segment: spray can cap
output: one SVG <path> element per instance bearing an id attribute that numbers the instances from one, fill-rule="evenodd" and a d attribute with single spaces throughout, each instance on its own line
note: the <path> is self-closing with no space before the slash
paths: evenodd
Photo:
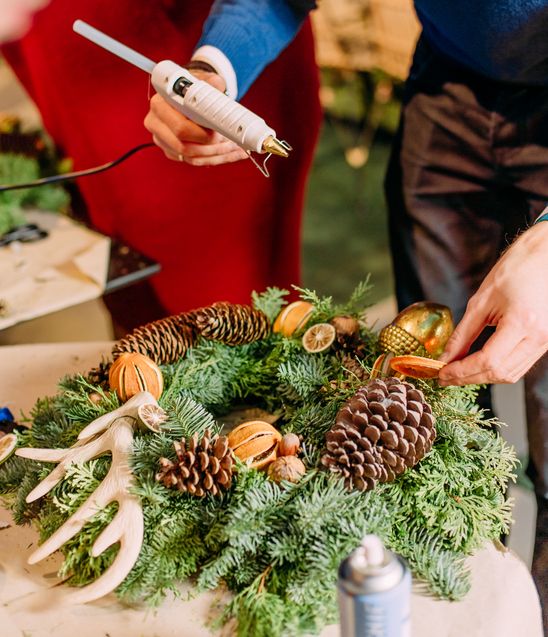
<path id="1" fill-rule="evenodd" d="M 378 567 L 382 565 L 385 559 L 385 549 L 381 540 L 376 535 L 370 534 L 364 537 L 359 548 L 354 551 L 352 558 L 353 567 L 358 570 L 365 572 L 370 570 L 374 567 Z"/>
<path id="2" fill-rule="evenodd" d="M 360 544 L 341 565 L 340 575 L 345 582 L 345 588 L 354 592 L 372 592 L 389 588 L 396 585 L 402 579 L 404 567 L 392 552 L 386 550 L 380 538 L 374 535 L 366 535 Z"/>

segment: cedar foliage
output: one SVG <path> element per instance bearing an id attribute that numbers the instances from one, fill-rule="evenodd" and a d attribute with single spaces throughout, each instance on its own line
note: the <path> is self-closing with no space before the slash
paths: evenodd
<path id="1" fill-rule="evenodd" d="M 136 477 L 135 493 L 142 499 L 146 535 L 138 561 L 117 592 L 122 599 L 158 604 L 168 592 L 178 595 L 178 583 L 192 576 L 203 591 L 225 583 L 234 595 L 219 621 L 236 618 L 239 636 L 273 637 L 318 632 L 327 623 L 336 621 L 336 580 L 338 564 L 368 532 L 378 534 L 387 546 L 407 559 L 416 577 L 423 579 L 434 593 L 449 599 L 462 599 L 471 584 L 463 559 L 486 541 L 495 539 L 508 530 L 512 512 L 504 494 L 517 462 L 513 451 L 496 432 L 493 424 L 474 406 L 475 388 L 440 388 L 431 381 L 416 381 L 436 414 L 437 438 L 431 451 L 416 467 L 366 493 L 345 490 L 343 482 L 318 468 L 326 432 L 332 427 L 338 407 L 361 385 L 359 379 L 347 376 L 340 359 L 332 353 L 306 354 L 298 340 L 272 335 L 262 341 L 234 347 L 200 339 L 183 359 L 163 367 L 166 388 L 160 402 L 170 418 L 162 434 L 135 432 L 133 467 Z M 237 463 L 232 489 L 218 497 L 196 498 L 167 489 L 154 480 L 159 456 L 173 457 L 173 441 L 209 430 L 218 432 L 231 406 L 244 403 L 283 413 L 278 425 L 283 432 L 293 431 L 304 436 L 304 459 L 309 471 L 298 484 L 276 485 L 259 472 Z M 53 533 L 95 489 L 109 468 L 108 456 L 71 468 L 64 480 L 35 506 L 27 505 L 23 499 L 52 466 L 13 457 L 0 467 L 0 491 L 21 523 L 33 519 L 43 540 Z M 63 447 L 73 444 L 84 424 L 120 405 L 115 393 L 103 392 L 80 376 L 62 379 L 58 395 L 38 401 L 30 416 L 33 424 L 21 444 L 32 446 Z M 108 567 L 117 549 L 113 547 L 96 559 L 89 554 L 94 541 L 116 512 L 115 504 L 97 514 L 72 541 L 65 544 L 62 575 L 71 577 L 70 584 L 79 585 L 92 581 Z M 307 290 L 301 294 L 318 308 L 313 321 L 328 320 L 339 312 L 359 317 L 368 285 L 360 286 L 349 305 L 341 308 Z M 284 302 L 284 291 L 270 289 L 254 298 L 256 305 L 272 318 Z M 367 361 L 376 355 L 376 339 L 363 325 L 361 334 L 367 345 Z M 92 391 L 100 391 L 104 400 L 97 406 L 87 398 Z"/>

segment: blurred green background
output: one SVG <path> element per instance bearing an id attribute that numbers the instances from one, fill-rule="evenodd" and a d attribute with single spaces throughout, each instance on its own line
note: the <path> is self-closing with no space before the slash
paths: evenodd
<path id="1" fill-rule="evenodd" d="M 303 241 L 304 285 L 320 292 L 332 295 L 338 300 L 346 299 L 355 285 L 370 273 L 373 286 L 370 300 L 375 303 L 393 294 L 392 268 L 388 245 L 387 216 L 383 190 L 383 182 L 390 151 L 391 139 L 396 129 L 399 115 L 398 85 L 382 74 L 369 74 L 331 71 L 324 72 L 322 78 L 322 101 L 325 111 L 325 118 L 309 184 L 304 223 Z"/>

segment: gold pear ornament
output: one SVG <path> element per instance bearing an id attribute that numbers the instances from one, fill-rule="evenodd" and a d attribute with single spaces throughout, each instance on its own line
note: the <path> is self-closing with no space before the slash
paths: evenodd
<path id="1" fill-rule="evenodd" d="M 451 310 L 446 306 L 431 302 L 418 302 L 409 306 L 399 313 L 391 323 L 382 329 L 379 335 L 379 343 L 383 352 L 398 355 L 404 355 L 413 354 L 419 356 L 423 356 L 435 359 L 439 357 L 444 350 L 446 344 L 454 329 L 454 325 Z"/>

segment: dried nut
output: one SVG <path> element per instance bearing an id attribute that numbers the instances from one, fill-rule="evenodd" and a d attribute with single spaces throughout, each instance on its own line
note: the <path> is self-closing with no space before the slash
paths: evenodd
<path id="1" fill-rule="evenodd" d="M 160 433 L 162 424 L 167 421 L 167 413 L 158 405 L 152 403 L 148 404 L 140 405 L 137 410 L 137 413 L 140 420 L 148 429 L 156 433 Z"/>
<path id="2" fill-rule="evenodd" d="M 126 401 L 133 396 L 142 391 L 147 391 L 152 394 L 155 398 L 159 398 L 163 389 L 163 378 L 162 373 L 158 366 L 149 358 L 142 354 L 133 352 L 131 353 L 123 353 L 114 361 L 109 370 L 109 386 L 115 391 L 122 402 Z"/>
<path id="3" fill-rule="evenodd" d="M 286 433 L 282 438 L 279 444 L 278 450 L 279 456 L 295 456 L 299 453 L 300 449 L 300 442 L 299 438 L 296 434 L 292 433 Z"/>
<path id="4" fill-rule="evenodd" d="M 103 398 L 103 397 L 100 393 L 96 392 L 91 392 L 88 396 L 88 398 L 92 404 L 97 405 L 98 405 L 102 402 Z"/>
<path id="5" fill-rule="evenodd" d="M 264 467 L 274 460 L 277 455 L 278 444 L 281 439 L 281 434 L 271 425 L 264 421 L 249 421 L 238 426 L 228 434 L 228 444 L 236 456 L 241 460 L 246 462 L 253 468 L 259 468 Z"/>
<path id="6" fill-rule="evenodd" d="M 303 328 L 311 316 L 314 310 L 314 306 L 308 302 L 300 300 L 292 303 L 283 308 L 277 317 L 272 328 L 274 333 L 280 333 L 284 336 L 288 337 L 292 336 L 295 332 Z"/>
<path id="7" fill-rule="evenodd" d="M 318 353 L 327 350 L 334 342 L 336 335 L 336 331 L 332 324 L 326 323 L 318 323 L 307 329 L 302 338 L 302 343 L 305 350 L 310 353 Z"/>
<path id="8" fill-rule="evenodd" d="M 272 462 L 268 468 L 268 477 L 275 482 L 279 484 L 280 482 L 285 481 L 296 483 L 306 472 L 305 466 L 301 460 L 294 456 L 281 456 Z"/>
<path id="9" fill-rule="evenodd" d="M 330 322 L 336 330 L 337 337 L 342 338 L 351 338 L 357 335 L 359 331 L 360 327 L 358 320 L 353 317 L 349 316 L 335 316 Z"/>

